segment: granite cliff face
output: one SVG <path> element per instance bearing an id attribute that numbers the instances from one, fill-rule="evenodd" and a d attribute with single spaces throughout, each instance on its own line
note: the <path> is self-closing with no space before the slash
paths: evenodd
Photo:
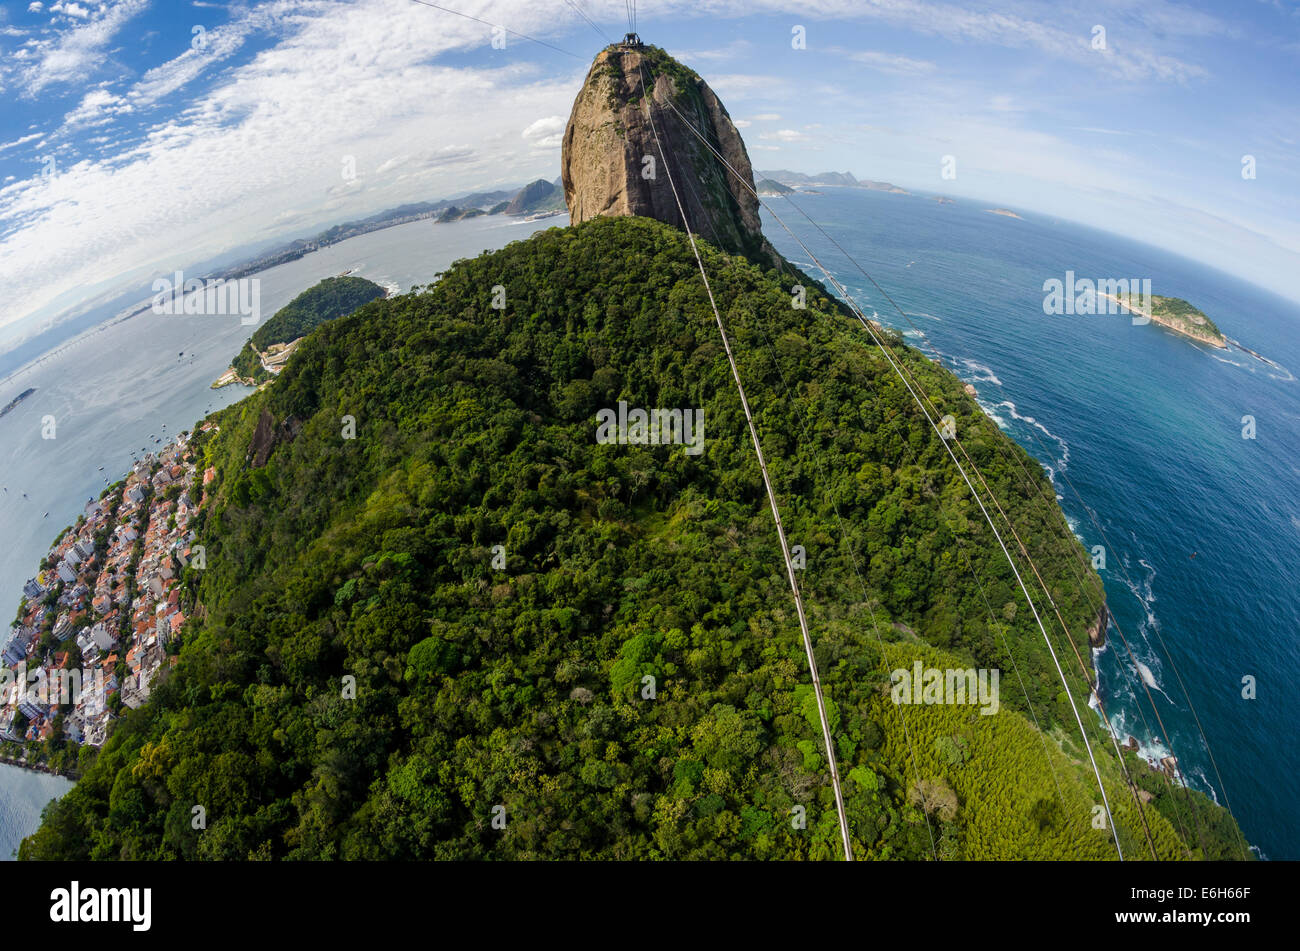
<path id="1" fill-rule="evenodd" d="M 596 58 L 574 103 L 563 141 L 562 182 L 572 224 L 599 216 L 640 215 L 681 227 L 682 221 L 659 147 L 667 157 L 691 232 L 725 250 L 772 264 L 776 253 L 762 236 L 757 199 L 683 123 L 689 123 L 709 141 L 751 188 L 754 184 L 752 168 L 743 141 L 721 101 L 698 75 L 655 47 L 626 42 L 605 48 Z"/>

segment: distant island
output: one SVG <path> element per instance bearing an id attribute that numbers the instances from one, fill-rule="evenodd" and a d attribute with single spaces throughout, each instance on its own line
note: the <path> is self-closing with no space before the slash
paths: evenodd
<path id="1" fill-rule="evenodd" d="M 368 302 L 388 295 L 384 288 L 366 279 L 347 274 L 325 279 L 297 296 L 259 327 L 232 362 L 231 366 L 211 387 L 216 388 L 234 383 L 256 387 L 277 376 L 301 339 L 321 324 L 352 312 Z"/>
<path id="2" fill-rule="evenodd" d="M 753 171 L 761 195 L 764 185 L 786 186 L 787 191 L 775 190 L 774 194 L 785 194 L 794 190 L 792 186 L 810 186 L 826 185 L 861 188 L 905 195 L 910 193 L 896 185 L 886 182 L 858 179 L 849 172 L 824 172 L 812 175 L 782 169 L 769 171 Z"/>
<path id="3" fill-rule="evenodd" d="M 1146 318 L 1173 331 L 1210 346 L 1221 349 L 1228 349 L 1227 339 L 1209 317 L 1189 302 L 1184 299 L 1152 295 L 1150 311 L 1144 310 L 1134 302 L 1102 292 L 1101 297 L 1114 301 L 1130 312 Z"/>
<path id="4" fill-rule="evenodd" d="M 35 388 L 28 388 L 13 399 L 0 410 L 0 418 L 6 415 L 20 403 L 35 392 Z"/>
<path id="5" fill-rule="evenodd" d="M 794 193 L 795 189 L 789 186 L 770 179 L 759 178 L 756 183 L 756 189 L 759 196 L 765 197 L 776 196 Z"/>
<path id="6" fill-rule="evenodd" d="M 1014 212 L 1006 209 L 999 208 L 995 209 L 984 209 L 987 213 L 999 215 L 1012 218 L 1019 220 L 1024 220 L 1021 216 Z"/>
<path id="7" fill-rule="evenodd" d="M 546 217 L 566 210 L 563 188 L 558 178 L 554 181 L 539 179 L 524 186 L 509 201 L 500 201 L 487 208 L 473 204 L 449 206 L 436 216 L 436 223 L 445 223 L 465 220 L 476 217 L 504 214 L 510 216 Z"/>

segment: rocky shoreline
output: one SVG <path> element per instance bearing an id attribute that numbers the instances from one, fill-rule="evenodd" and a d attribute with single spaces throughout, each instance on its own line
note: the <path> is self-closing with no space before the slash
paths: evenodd
<path id="1" fill-rule="evenodd" d="M 13 757 L 6 753 L 0 751 L 0 764 L 8 765 L 34 772 L 37 772 L 59 776 L 75 783 L 80 777 L 76 771 L 71 769 L 63 770 L 56 770 L 43 761 L 31 761 L 22 756 L 18 757 Z"/>
<path id="2" fill-rule="evenodd" d="M 1103 601 L 1099 614 L 1088 630 L 1088 637 L 1090 648 L 1099 649 L 1106 645 L 1106 631 L 1108 627 L 1110 615 L 1107 603 Z"/>

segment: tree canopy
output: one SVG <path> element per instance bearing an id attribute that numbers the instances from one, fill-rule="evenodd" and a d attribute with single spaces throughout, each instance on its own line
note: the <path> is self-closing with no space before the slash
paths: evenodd
<path id="1" fill-rule="evenodd" d="M 156 684 L 149 704 L 124 716 L 92 766 L 21 847 L 21 858 L 834 858 L 840 843 L 807 665 L 762 481 L 708 301 L 684 234 L 647 218 L 602 219 L 546 232 L 453 266 L 432 285 L 323 324 L 303 341 L 274 385 L 214 415 L 221 431 L 194 437 L 215 477 L 198 518 L 207 569 L 185 571 L 191 620 L 177 664 Z M 1027 610 L 1004 610 L 1020 597 L 1012 573 L 940 443 L 879 352 L 820 286 L 808 280 L 807 309 L 795 309 L 780 274 L 703 245 L 701 251 L 744 378 L 790 538 L 807 552 L 800 576 L 832 724 L 855 853 L 867 859 L 1113 857 L 1109 833 L 1094 826 L 1098 793 L 1044 639 Z M 1103 594 L 1086 554 L 1067 527 L 1040 466 L 996 428 L 951 375 L 889 334 L 890 345 L 946 414 L 1031 552 L 1082 655 Z M 1225 854 L 1237 832 L 1229 817 L 1198 793 L 1173 794 L 1134 757 L 1149 794 L 1144 820 L 1161 858 Z M 1001 710 L 991 717 L 965 705 L 899 706 L 890 699 L 890 670 L 925 666 L 1003 669 Z M 695 457 L 678 445 L 597 445 L 595 412 L 622 401 L 634 407 L 703 409 L 706 451 Z M 1126 855 L 1148 851 L 1142 818 L 1092 715 L 1085 709 Z M 1087 703 L 1089 671 L 1068 675 L 1075 702 Z"/>

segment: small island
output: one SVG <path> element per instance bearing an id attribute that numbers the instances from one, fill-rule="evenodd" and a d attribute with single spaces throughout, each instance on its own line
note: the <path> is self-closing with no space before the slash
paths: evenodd
<path id="1" fill-rule="evenodd" d="M 1206 314 L 1184 299 L 1151 295 L 1149 311 L 1142 309 L 1137 299 L 1129 300 L 1103 293 L 1100 296 L 1118 303 L 1130 312 L 1192 339 L 1218 349 L 1228 349 L 1228 340 Z"/>
<path id="2" fill-rule="evenodd" d="M 771 197 L 795 193 L 795 189 L 789 186 L 770 179 L 759 178 L 756 184 L 757 194 L 761 197 Z"/>
<path id="3" fill-rule="evenodd" d="M 25 390 L 18 395 L 2 408 L 0 408 L 0 418 L 6 415 L 11 411 L 21 402 L 33 394 L 37 390 L 33 387 Z"/>
<path id="4" fill-rule="evenodd" d="M 466 209 L 462 209 L 458 206 L 452 205 L 441 213 L 436 219 L 436 223 L 445 223 L 470 219 L 475 217 L 487 215 L 489 213 L 480 208 L 472 207 Z"/>
<path id="5" fill-rule="evenodd" d="M 998 208 L 996 209 L 984 209 L 988 213 L 1013 218 L 1019 220 L 1024 220 L 1021 216 L 1014 212 L 1007 209 Z"/>

